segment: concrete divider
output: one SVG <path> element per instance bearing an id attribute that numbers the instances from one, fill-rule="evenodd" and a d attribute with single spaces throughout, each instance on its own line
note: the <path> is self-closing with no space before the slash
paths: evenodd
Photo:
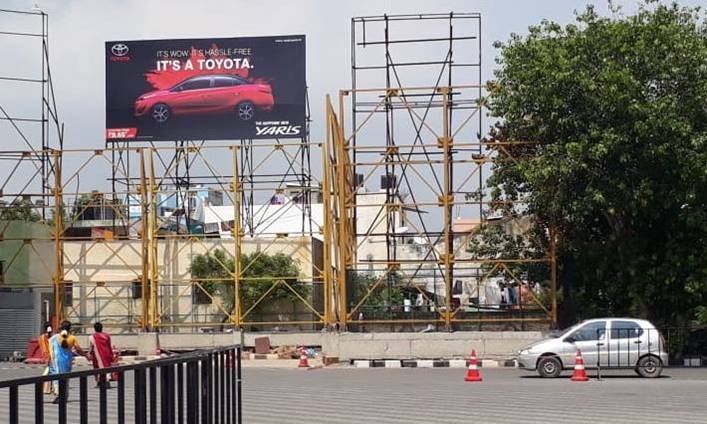
<path id="1" fill-rule="evenodd" d="M 475 349 L 479 357 L 486 359 L 506 359 L 514 356 L 519 349 L 543 338 L 542 332 L 456 332 L 451 333 L 348 333 L 332 334 L 322 340 L 322 349 L 326 355 L 338 356 L 341 360 L 356 359 L 367 359 L 386 358 L 391 359 L 438 358 L 445 359 L 462 358 L 468 356 L 471 349 Z"/>
<path id="2" fill-rule="evenodd" d="M 269 337 L 271 346 L 320 346 L 324 355 L 338 358 L 343 361 L 354 359 L 448 359 L 463 358 L 469 355 L 471 349 L 475 349 L 479 358 L 501 360 L 512 358 L 519 349 L 543 338 L 543 334 L 538 331 L 514 332 L 477 332 L 399 333 L 263 333 L 244 333 L 243 337 L 244 347 L 253 347 L 255 338 L 265 336 Z M 241 343 L 241 334 L 237 332 L 231 333 L 166 333 L 162 334 L 146 333 L 131 335 L 113 335 L 113 344 L 123 349 L 135 349 L 141 355 L 152 355 L 158 347 L 165 349 L 192 349 Z M 81 346 L 87 346 L 87 337 L 80 337 Z"/>

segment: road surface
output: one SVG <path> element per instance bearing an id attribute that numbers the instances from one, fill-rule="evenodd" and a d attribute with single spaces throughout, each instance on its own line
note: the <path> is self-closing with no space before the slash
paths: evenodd
<path id="1" fill-rule="evenodd" d="M 464 383 L 464 369 L 362 369 L 340 368 L 306 370 L 292 369 L 244 368 L 244 423 L 280 424 L 287 422 L 301 422 L 309 424 L 364 423 L 467 423 L 471 421 L 489 423 L 575 423 L 598 422 L 627 423 L 707 423 L 707 369 L 667 369 L 663 378 L 650 380 L 637 377 L 631 371 L 608 375 L 601 381 L 575 383 L 566 378 L 551 380 L 537 378 L 531 373 L 513 369 L 482 369 L 483 383 Z M 32 423 L 33 397 L 30 387 L 20 391 L 21 423 Z M 0 369 L 0 379 L 39 374 L 40 368 L 18 369 L 13 365 L 2 365 Z M 97 422 L 97 390 L 90 389 L 90 423 Z M 126 381 L 127 417 L 131 417 L 133 385 L 130 377 Z M 76 382 L 72 387 L 69 410 L 76 419 L 78 388 Z M 45 423 L 56 422 L 56 405 L 45 404 Z M 115 390 L 109 390 L 109 422 L 115 422 Z M 7 411 L 8 399 L 7 389 L 0 392 L 0 413 Z"/>

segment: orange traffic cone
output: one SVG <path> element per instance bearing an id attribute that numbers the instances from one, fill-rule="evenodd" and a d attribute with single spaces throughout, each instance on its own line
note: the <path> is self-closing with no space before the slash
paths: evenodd
<path id="1" fill-rule="evenodd" d="M 475 350 L 472 350 L 471 357 L 466 375 L 464 381 L 471 382 L 475 382 L 482 381 L 482 377 L 478 370 L 477 364 L 477 360 Z"/>
<path id="2" fill-rule="evenodd" d="M 299 368 L 309 368 L 308 359 L 307 360 L 307 355 L 304 349 L 301 349 L 300 354 L 300 359 L 298 365 Z"/>
<path id="3" fill-rule="evenodd" d="M 587 376 L 581 351 L 577 349 L 573 374 L 571 378 L 572 381 L 587 381 L 589 380 Z"/>

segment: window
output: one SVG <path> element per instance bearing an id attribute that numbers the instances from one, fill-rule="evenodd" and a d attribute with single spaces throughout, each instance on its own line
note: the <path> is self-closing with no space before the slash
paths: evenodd
<path id="1" fill-rule="evenodd" d="M 132 295 L 132 299 L 141 299 L 142 297 L 142 281 L 138 279 L 132 281 L 131 289 Z"/>
<path id="2" fill-rule="evenodd" d="M 640 337 L 643 333 L 643 329 L 635 322 L 631 321 L 612 321 L 611 328 L 611 339 L 627 339 Z"/>
<path id="3" fill-rule="evenodd" d="M 212 300 L 208 293 L 202 289 L 199 285 L 195 284 L 192 287 L 192 304 L 211 304 Z"/>
<path id="4" fill-rule="evenodd" d="M 569 339 L 570 338 L 577 342 L 584 341 L 593 341 L 600 340 L 604 339 L 605 335 L 606 321 L 599 321 L 586 324 L 581 327 L 569 335 Z"/>
<path id="5" fill-rule="evenodd" d="M 220 224 L 220 230 L 223 232 L 227 232 L 232 233 L 233 230 L 234 220 L 229 220 L 231 221 L 222 221 Z"/>
<path id="6" fill-rule="evenodd" d="M 73 305 L 73 283 L 71 282 L 65 282 L 63 283 L 64 289 L 64 305 L 69 306 Z"/>
<path id="7" fill-rule="evenodd" d="M 179 91 L 190 90 L 209 88 L 210 86 L 210 78 L 200 78 L 198 79 L 190 80 L 183 83 L 180 87 Z"/>
<path id="8" fill-rule="evenodd" d="M 233 75 L 235 76 L 232 77 L 234 81 L 234 85 L 246 85 L 250 83 L 246 80 L 238 76 Z"/>
<path id="9" fill-rule="evenodd" d="M 217 76 L 215 77 L 214 78 L 214 87 L 231 87 L 231 86 L 235 85 L 235 79 L 230 77 L 222 76 Z"/>

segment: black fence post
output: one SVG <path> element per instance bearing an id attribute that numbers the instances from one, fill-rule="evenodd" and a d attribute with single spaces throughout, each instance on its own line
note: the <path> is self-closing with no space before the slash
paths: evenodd
<path id="1" fill-rule="evenodd" d="M 177 398 L 177 424 L 184 424 L 184 368 L 185 364 L 181 363 L 177 363 L 177 389 L 178 393 Z"/>
<path id="2" fill-rule="evenodd" d="M 169 400 L 168 398 L 169 394 L 168 389 L 169 385 L 169 381 L 167 373 L 167 366 L 160 366 L 160 404 L 161 408 L 160 419 L 161 424 L 165 424 L 169 423 Z"/>
<path id="3" fill-rule="evenodd" d="M 231 389 L 231 369 L 236 365 L 231 360 L 231 358 L 236 359 L 230 348 L 226 353 L 224 359 L 224 381 L 226 393 L 228 400 L 226 404 L 226 412 L 225 423 L 230 424 L 231 422 L 232 409 L 231 406 L 234 401 L 233 393 Z"/>
<path id="4" fill-rule="evenodd" d="M 199 386 L 197 367 L 198 361 L 191 361 L 187 363 L 187 383 L 186 387 L 187 395 L 187 423 L 197 423 L 199 407 L 196 392 Z"/>
<path id="5" fill-rule="evenodd" d="M 609 335 L 606 332 L 606 328 L 602 329 L 597 329 L 597 334 L 596 338 L 597 342 L 596 344 L 597 348 L 597 358 L 596 362 L 597 368 L 597 380 L 601 381 L 601 345 L 602 347 L 601 338 L 600 340 L 602 331 L 605 335 L 605 344 L 608 340 Z M 608 345 L 607 348 L 608 350 Z"/>
<path id="6" fill-rule="evenodd" d="M 67 424 L 67 409 L 66 404 L 68 400 L 68 383 L 65 378 L 60 378 L 58 386 L 59 386 L 59 390 L 58 397 L 59 395 L 58 404 L 58 418 L 59 424 Z"/>
<path id="7" fill-rule="evenodd" d="M 133 374 L 134 376 L 134 396 L 135 418 L 135 424 L 146 424 L 146 417 L 145 386 L 145 369 L 135 369 Z"/>
<path id="8" fill-rule="evenodd" d="M 80 400 L 79 411 L 79 418 L 81 424 L 88 424 L 88 404 L 87 377 L 83 376 L 79 378 L 79 396 Z"/>
<path id="9" fill-rule="evenodd" d="M 125 424 L 125 378 L 126 374 L 122 371 L 117 374 L 118 378 L 118 385 L 117 404 L 118 424 Z"/>
<path id="10" fill-rule="evenodd" d="M 157 370 L 156 366 L 148 366 L 149 374 L 149 406 L 150 424 L 157 424 L 157 395 L 156 391 L 157 385 Z"/>
<path id="11" fill-rule="evenodd" d="M 240 345 L 237 349 L 237 355 L 236 360 L 237 368 L 236 366 L 237 378 L 236 394 L 237 402 L 237 423 L 242 424 L 242 389 L 241 366 L 241 351 L 242 347 Z"/>
<path id="12" fill-rule="evenodd" d="M 214 355 L 209 352 L 207 362 L 208 360 L 208 376 L 209 382 L 208 386 L 209 392 L 208 396 L 209 400 L 209 406 L 208 410 L 209 414 L 208 424 L 214 424 L 214 405 L 215 407 L 214 396 L 215 392 L 214 388 L 215 384 L 214 373 Z"/>
<path id="13" fill-rule="evenodd" d="M 44 392 L 43 394 L 44 388 L 44 382 L 36 382 L 35 385 L 35 424 L 43 424 L 44 420 L 43 418 L 44 414 L 44 398 L 43 400 Z"/>
<path id="14" fill-rule="evenodd" d="M 175 379 L 176 375 L 176 369 L 175 367 L 179 364 L 169 364 L 167 369 L 168 375 L 169 405 L 170 403 L 168 418 L 170 424 L 174 424 L 176 416 L 175 408 L 176 406 L 176 396 L 175 392 L 176 388 L 176 383 Z"/>
<path id="15" fill-rule="evenodd" d="M 9 424 L 18 424 L 18 386 L 12 386 L 9 390 Z"/>
<path id="16" fill-rule="evenodd" d="M 220 409 L 220 418 L 219 422 L 222 424 L 226 424 L 226 409 L 225 407 L 227 402 L 226 398 L 225 387 L 225 376 L 226 372 L 225 367 L 225 356 L 228 352 L 218 352 L 219 360 L 219 374 L 220 396 L 221 400 Z"/>
<path id="17" fill-rule="evenodd" d="M 99 416 L 100 424 L 107 424 L 108 420 L 107 415 L 107 387 L 108 383 L 106 374 L 98 374 L 99 398 Z"/>
<path id="18" fill-rule="evenodd" d="M 139 424 L 148 424 L 148 408 L 150 423 L 172 424 L 176 422 L 193 424 L 230 423 L 242 423 L 241 347 L 233 346 L 203 350 L 142 363 L 92 370 L 80 370 L 59 375 L 28 377 L 0 382 L 0 389 L 9 389 L 8 409 L 0 411 L 0 422 L 20 423 L 20 391 L 24 386 L 34 392 L 34 419 L 22 412 L 22 419 L 44 424 L 45 419 L 44 402 L 44 385 L 53 381 L 59 386 L 56 402 L 58 406 L 56 422 L 66 424 L 69 406 L 78 417 L 71 420 L 83 424 L 116 422 L 123 424 L 127 421 Z M 134 384 L 133 401 L 135 410 L 126 419 L 125 410 L 127 377 L 132 377 Z M 108 411 L 110 375 L 117 384 L 117 395 L 110 398 L 116 400 L 117 416 L 109 418 Z M 98 402 L 89 409 L 89 379 L 98 381 Z M 78 404 L 68 404 L 70 383 L 78 381 Z"/>
<path id="19" fill-rule="evenodd" d="M 211 376 L 212 382 L 211 386 L 212 392 L 212 398 L 211 418 L 211 422 L 215 424 L 219 424 L 219 416 L 218 412 L 220 403 L 218 383 L 219 379 L 218 353 L 210 356 L 211 370 Z"/>
<path id="20" fill-rule="evenodd" d="M 201 368 L 201 420 L 202 424 L 209 424 L 209 398 L 208 400 L 209 392 L 209 386 L 210 382 L 208 376 L 208 357 L 203 357 L 199 359 L 199 364 Z"/>
<path id="21" fill-rule="evenodd" d="M 215 398 L 214 409 L 214 415 L 213 422 L 219 424 L 224 424 L 221 411 L 225 401 L 221 388 L 223 373 L 221 354 L 223 352 L 216 352 L 213 358 L 214 374 L 214 394 Z"/>

